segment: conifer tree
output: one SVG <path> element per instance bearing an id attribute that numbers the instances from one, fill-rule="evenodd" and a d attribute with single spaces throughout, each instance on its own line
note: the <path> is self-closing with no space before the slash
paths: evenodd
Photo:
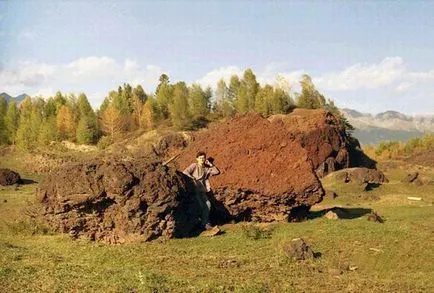
<path id="1" fill-rule="evenodd" d="M 124 115 L 128 115 L 132 113 L 133 111 L 133 89 L 131 85 L 127 83 L 124 83 L 122 92 L 121 97 L 123 99 L 126 106 L 126 108 L 123 112 L 123 108 L 120 112 Z"/>
<path id="2" fill-rule="evenodd" d="M 209 100 L 206 93 L 199 84 L 193 84 L 189 89 L 189 99 L 190 111 L 191 115 L 195 118 L 202 116 L 202 117 L 206 116 L 209 112 Z"/>
<path id="3" fill-rule="evenodd" d="M 79 111 L 79 120 L 76 131 L 76 136 L 77 142 L 81 144 L 85 144 L 94 143 L 96 139 L 98 130 L 97 120 L 96 115 L 89 102 L 85 94 L 81 93 L 78 98 L 77 103 Z"/>
<path id="4" fill-rule="evenodd" d="M 134 128 L 141 128 L 143 127 L 141 117 L 144 103 L 146 102 L 148 98 L 141 85 L 138 85 L 137 87 L 133 89 L 133 101 L 132 99 L 133 111 L 132 116 L 134 124 Z"/>
<path id="5" fill-rule="evenodd" d="M 76 124 L 73 113 L 70 107 L 69 107 L 65 105 L 61 106 L 57 114 L 56 121 L 57 131 L 60 139 L 62 140 L 67 139 L 71 139 L 75 138 L 76 134 Z"/>
<path id="6" fill-rule="evenodd" d="M 15 100 L 11 100 L 8 104 L 7 110 L 4 119 L 4 128 L 6 133 L 7 141 L 8 143 L 15 144 L 15 140 L 17 129 L 18 129 L 20 113 L 19 113 Z"/>
<path id="7" fill-rule="evenodd" d="M 101 114 L 106 110 L 110 103 L 110 101 L 109 97 L 106 97 L 101 104 L 99 109 L 97 111 L 98 116 L 100 116 L 100 114 Z"/>
<path id="8" fill-rule="evenodd" d="M 79 115 L 77 115 L 81 118 L 83 116 L 92 116 L 95 114 L 93 109 L 90 104 L 87 97 L 84 93 L 80 93 L 79 98 L 78 96 L 77 102 L 79 113 Z"/>
<path id="9" fill-rule="evenodd" d="M 302 91 L 297 101 L 297 107 L 301 108 L 314 109 L 320 108 L 325 106 L 326 102 L 324 96 L 316 89 L 310 76 L 306 74 L 304 74 L 300 83 Z"/>
<path id="10" fill-rule="evenodd" d="M 245 87 L 241 86 L 239 87 L 236 103 L 236 106 L 237 112 L 243 114 L 249 111 L 249 103 L 247 90 Z"/>
<path id="11" fill-rule="evenodd" d="M 6 112 L 7 108 L 8 101 L 7 103 L 6 99 L 2 96 L 0 96 L 0 118 L 4 116 Z"/>
<path id="12" fill-rule="evenodd" d="M 215 92 L 215 98 L 217 102 L 225 99 L 228 98 L 229 94 L 229 89 L 224 80 L 225 79 L 220 79 L 217 84 Z"/>
<path id="13" fill-rule="evenodd" d="M 112 104 L 110 104 L 102 114 L 101 119 L 101 125 L 102 131 L 106 134 L 110 135 L 113 138 L 117 136 L 122 132 L 123 132 L 125 125 L 125 121 L 119 110 Z"/>
<path id="14" fill-rule="evenodd" d="M 76 137 L 77 143 L 82 144 L 90 144 L 95 142 L 97 132 L 95 120 L 93 117 L 89 116 L 82 116 L 79 121 L 76 131 Z"/>
<path id="15" fill-rule="evenodd" d="M 238 96 L 240 85 L 241 83 L 239 77 L 236 75 L 231 76 L 231 77 L 228 89 L 228 95 L 229 101 L 233 102 L 231 103 L 236 103 Z"/>
<path id="16" fill-rule="evenodd" d="M 266 117 L 270 115 L 271 111 L 271 107 L 270 103 L 272 99 L 274 94 L 274 90 L 273 87 L 267 84 L 265 87 L 260 88 L 257 94 L 255 102 L 255 111 L 262 114 L 262 115 Z"/>
<path id="17" fill-rule="evenodd" d="M 53 117 L 55 117 L 57 114 L 57 109 L 55 99 L 52 97 L 50 97 L 47 101 L 45 105 L 44 114 L 44 118 Z"/>
<path id="18" fill-rule="evenodd" d="M 220 79 L 217 85 L 215 96 L 216 99 L 214 112 L 215 111 L 220 117 L 231 117 L 235 114 L 235 110 L 233 105 L 233 101 L 229 91 L 229 87 L 228 87 L 223 79 Z"/>
<path id="19" fill-rule="evenodd" d="M 112 91 L 109 93 L 110 103 L 119 111 L 121 115 L 125 115 L 129 114 L 128 103 L 128 102 L 125 98 L 122 87 L 119 87 L 118 91 Z"/>
<path id="20" fill-rule="evenodd" d="M 5 120 L 4 120 L 7 109 L 7 103 L 5 98 L 1 96 L 0 97 L 0 144 L 7 144 L 8 140 L 7 133 L 5 125 Z"/>
<path id="21" fill-rule="evenodd" d="M 38 138 L 38 144 L 44 146 L 48 145 L 53 141 L 57 141 L 57 137 L 56 116 L 50 116 L 43 119 L 40 128 Z"/>
<path id="22" fill-rule="evenodd" d="M 16 144 L 19 149 L 26 150 L 31 150 L 35 149 L 38 145 L 38 139 L 40 124 L 41 126 L 42 116 L 38 108 L 34 107 L 30 98 L 26 98 L 20 105 L 20 120 L 16 135 Z"/>
<path id="23" fill-rule="evenodd" d="M 255 101 L 257 93 L 259 89 L 259 84 L 256 80 L 256 76 L 251 69 L 247 69 L 244 73 L 241 81 L 237 99 L 237 109 L 239 113 L 243 113 L 254 110 L 255 106 Z"/>
<path id="24" fill-rule="evenodd" d="M 154 124 L 154 111 L 156 104 L 154 99 L 150 98 L 143 104 L 140 119 L 140 124 L 142 129 L 148 130 L 153 128 Z"/>
<path id="25" fill-rule="evenodd" d="M 191 127 L 191 116 L 189 112 L 188 97 L 188 90 L 186 84 L 183 82 L 179 82 L 174 86 L 173 95 L 173 103 L 169 104 L 169 108 L 170 118 L 173 126 L 177 129 L 185 129 Z"/>
<path id="26" fill-rule="evenodd" d="M 66 97 L 59 91 L 58 91 L 54 97 L 54 102 L 56 106 L 56 116 L 61 106 L 66 105 L 67 101 Z"/>
<path id="27" fill-rule="evenodd" d="M 275 88 L 271 97 L 270 98 L 269 102 L 270 110 L 270 114 L 276 114 L 287 113 L 292 109 L 294 108 L 294 103 L 288 92 L 285 91 L 280 88 Z"/>
<path id="28" fill-rule="evenodd" d="M 159 80 L 160 82 L 156 90 L 155 96 L 160 109 L 158 111 L 161 115 L 163 120 L 169 118 L 169 105 L 173 102 L 174 96 L 174 88 L 169 82 L 169 78 L 166 74 L 162 74 Z"/>

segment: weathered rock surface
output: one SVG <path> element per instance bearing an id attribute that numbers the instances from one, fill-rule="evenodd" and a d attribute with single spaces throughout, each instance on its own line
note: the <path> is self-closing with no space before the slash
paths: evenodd
<path id="1" fill-rule="evenodd" d="M 381 223 L 384 223 L 384 219 L 377 213 L 374 211 L 373 211 L 367 215 L 367 220 L 370 221 Z"/>
<path id="2" fill-rule="evenodd" d="M 288 258 L 294 260 L 300 261 L 301 260 L 313 259 L 314 257 L 314 253 L 312 250 L 303 239 L 299 238 L 295 238 L 290 241 L 283 244 L 283 251 Z"/>
<path id="3" fill-rule="evenodd" d="M 313 110 L 296 109 L 289 115 L 275 115 L 266 119 L 257 114 L 250 113 L 212 126 L 207 130 L 195 134 L 192 140 L 183 151 L 178 160 L 178 166 L 181 170 L 194 161 L 196 152 L 203 150 L 215 159 L 222 172 L 219 176 L 211 179 L 215 191 L 214 206 L 218 208 L 215 216 L 220 219 L 250 220 L 259 221 L 291 220 L 300 216 L 314 204 L 322 200 L 324 192 L 318 178 L 337 170 L 359 165 L 375 167 L 375 163 L 363 154 L 357 140 L 348 137 L 337 119 L 330 113 L 322 109 Z M 182 148 L 178 147 L 177 152 Z"/>
<path id="4" fill-rule="evenodd" d="M 367 184 L 378 184 L 387 183 L 388 181 L 383 172 L 379 170 L 366 168 L 359 168 L 348 168 L 343 170 L 337 171 L 334 175 L 337 180 L 347 183 L 351 182 L 356 183 L 360 185 Z"/>
<path id="5" fill-rule="evenodd" d="M 419 173 L 417 172 L 414 172 L 407 174 L 402 180 L 403 183 L 412 183 L 416 180 L 418 179 L 419 175 Z"/>
<path id="6" fill-rule="evenodd" d="M 354 167 L 360 167 L 375 168 L 376 162 L 367 157 L 361 150 L 359 142 L 354 138 L 348 136 L 336 117 L 329 112 L 323 109 L 296 109 L 288 115 L 276 115 L 269 118 L 271 120 L 278 119 L 282 119 L 288 132 L 307 150 L 308 156 L 312 163 L 317 175 L 321 178 L 332 172 L 345 168 Z"/>
<path id="7" fill-rule="evenodd" d="M 278 119 L 282 119 L 286 129 L 307 152 L 308 156 L 312 163 L 314 169 L 319 177 L 322 177 L 333 171 L 348 167 L 350 166 L 349 153 L 348 149 L 349 145 L 349 140 L 341 127 L 337 119 L 330 113 L 322 109 L 311 110 L 305 109 L 296 109 L 288 115 L 276 115 L 269 118 L 271 120 Z"/>
<path id="8" fill-rule="evenodd" d="M 225 221 L 230 219 L 263 221 L 290 220 L 296 218 L 298 213 L 305 211 L 314 204 L 322 200 L 324 191 L 314 171 L 307 152 L 287 129 L 282 119 L 276 118 L 270 121 L 257 114 L 248 114 L 213 126 L 207 131 L 199 133 L 180 156 L 178 160 L 179 168 L 182 170 L 195 160 L 195 156 L 198 151 L 202 150 L 215 159 L 215 164 L 221 169 L 221 175 L 211 178 L 215 199 L 214 205 L 217 209 L 217 218 Z"/>
<path id="9" fill-rule="evenodd" d="M 54 230 L 70 234 L 74 238 L 84 238 L 109 243 L 119 243 L 151 240 L 160 237 L 166 238 L 187 236 L 194 230 L 197 222 L 199 208 L 193 198 L 188 196 L 187 191 L 189 182 L 185 177 L 173 168 L 162 166 L 160 161 L 147 159 L 130 162 L 115 160 L 68 164 L 50 173 L 40 185 L 37 192 L 37 197 L 41 215 Z"/>
<path id="10" fill-rule="evenodd" d="M 11 185 L 22 182 L 21 181 L 21 179 L 20 174 L 10 169 L 5 168 L 1 168 L 3 169 L 0 169 L 0 185 Z"/>

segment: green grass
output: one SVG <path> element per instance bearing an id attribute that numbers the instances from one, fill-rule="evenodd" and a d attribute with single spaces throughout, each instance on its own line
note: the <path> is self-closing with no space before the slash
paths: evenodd
<path id="1" fill-rule="evenodd" d="M 401 170 L 391 170 L 389 176 L 391 183 L 370 191 L 368 196 L 359 196 L 347 186 L 324 181 L 326 188 L 333 187 L 339 196 L 336 200 L 327 199 L 314 209 L 318 210 L 335 206 L 343 206 L 352 209 L 374 209 L 386 220 L 384 224 L 367 221 L 366 216 L 361 215 L 352 219 L 330 220 L 320 217 L 299 223 L 281 223 L 268 226 L 256 226 L 252 224 L 229 224 L 222 227 L 224 234 L 213 238 L 200 237 L 124 245 L 106 245 L 84 241 L 72 241 L 67 235 L 53 234 L 24 217 L 22 210 L 33 198 L 37 183 L 0 189 L 0 287 L 3 292 L 434 292 L 434 233 L 434 209 L 431 203 L 434 193 L 431 187 L 406 186 L 398 181 Z M 300 236 L 321 256 L 313 260 L 298 263 L 287 259 L 282 250 L 283 243 Z M 389 198 L 403 196 L 407 194 L 418 194 L 425 199 L 421 202 L 396 201 Z M 358 268 L 353 271 L 346 271 L 337 275 L 333 271 L 349 264 Z M 373 200 L 372 193 L 379 199 Z"/>

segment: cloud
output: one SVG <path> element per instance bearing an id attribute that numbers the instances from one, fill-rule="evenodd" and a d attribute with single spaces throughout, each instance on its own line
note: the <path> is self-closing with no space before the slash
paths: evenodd
<path id="1" fill-rule="evenodd" d="M 84 92 L 88 95 L 90 102 L 93 106 L 98 106 L 110 90 L 116 89 L 118 85 L 125 83 L 129 83 L 133 86 L 140 84 L 149 92 L 154 90 L 158 83 L 158 80 L 163 71 L 160 67 L 153 65 L 142 66 L 137 61 L 130 59 L 126 59 L 120 62 L 112 58 L 105 56 L 91 56 L 80 58 L 64 64 L 51 64 L 36 62 L 19 62 L 13 69 L 7 68 L 0 69 L 0 90 L 12 95 L 18 95 L 24 93 L 34 96 L 40 95 L 47 97 L 52 95 L 59 90 L 66 93 L 75 93 Z"/>
<path id="2" fill-rule="evenodd" d="M 78 77 L 88 77 L 93 76 L 91 77 L 109 76 L 115 74 L 118 69 L 119 71 L 119 66 L 114 59 L 107 57 L 98 57 L 90 56 L 92 57 L 81 58 L 67 64 L 66 67 L 67 69 L 71 70 L 72 75 Z"/>
<path id="3" fill-rule="evenodd" d="M 377 64 L 370 64 L 366 65 L 358 63 L 347 68 L 339 72 L 327 73 L 314 79 L 314 83 L 319 87 L 328 90 L 339 91 L 343 91 L 365 89 L 373 89 L 389 85 L 401 79 L 406 71 L 403 59 L 400 57 L 388 57 Z"/>
<path id="4" fill-rule="evenodd" d="M 431 71 L 423 72 L 412 72 L 409 74 L 410 78 L 417 82 L 430 82 L 434 81 L 434 70 L 429 70 Z"/>
<path id="5" fill-rule="evenodd" d="M 51 96 L 57 91 L 76 94 L 83 92 L 87 94 L 90 102 L 94 107 L 99 106 L 109 91 L 124 83 L 129 83 L 134 86 L 140 84 L 148 92 L 153 92 L 158 84 L 160 75 L 164 72 L 171 74 L 158 66 L 150 64 L 144 65 L 133 59 L 116 60 L 107 56 L 89 56 L 59 64 L 53 64 L 41 62 L 19 62 L 12 68 L 0 63 L 0 92 L 5 92 L 14 96 L 24 93 L 34 96 L 41 95 L 45 97 Z M 389 109 L 418 112 L 421 105 L 426 105 L 423 109 L 434 108 L 433 97 L 428 95 L 434 91 L 434 69 L 425 71 L 410 71 L 401 57 L 388 57 L 377 63 L 367 64 L 358 63 L 338 71 L 326 72 L 320 75 L 312 76 L 314 82 L 318 89 L 328 97 L 334 99 L 337 105 L 345 107 L 355 107 L 359 110 L 366 111 L 381 111 Z M 272 64 L 260 70 L 253 69 L 259 83 L 263 85 L 267 83 L 275 85 L 279 76 L 284 77 L 294 91 L 300 91 L 299 81 L 304 73 L 310 74 L 302 69 L 287 70 L 278 64 Z M 217 68 L 208 72 L 196 80 L 204 87 L 209 86 L 214 88 L 222 77 L 228 84 L 231 76 L 235 74 L 241 78 L 245 69 L 232 65 Z M 413 108 L 409 108 L 410 99 Z"/>
<path id="6" fill-rule="evenodd" d="M 8 70 L 2 69 L 0 72 L 0 87 L 6 87 L 4 88 L 13 87 L 31 87 L 38 86 L 42 84 L 51 76 L 56 72 L 56 66 L 50 65 L 45 63 L 25 62 L 20 62 L 18 66 L 21 69 L 13 70 Z"/>
<path id="7" fill-rule="evenodd" d="M 293 87 L 298 84 L 298 82 L 301 78 L 301 76 L 306 72 L 303 70 L 289 71 L 282 71 L 278 69 L 278 66 L 273 65 L 267 65 L 264 70 L 258 72 L 254 71 L 257 80 L 261 85 L 270 84 L 275 84 L 278 76 L 282 77 L 287 80 L 289 84 Z M 196 81 L 200 84 L 205 87 L 210 86 L 215 88 L 219 80 L 222 79 L 229 84 L 231 76 L 236 75 L 242 78 L 244 70 L 236 66 L 228 66 L 226 67 L 221 67 L 206 73 L 203 77 Z"/>
<path id="8" fill-rule="evenodd" d="M 235 66 L 228 66 L 226 67 L 221 67 L 217 69 L 211 71 L 205 74 L 203 77 L 196 81 L 197 82 L 203 86 L 207 87 L 208 86 L 215 87 L 219 80 L 222 79 L 227 83 L 231 82 L 230 81 L 230 78 L 234 75 L 242 76 L 243 72 L 239 67 Z"/>
<path id="9" fill-rule="evenodd" d="M 412 87 L 415 83 L 414 82 L 410 82 L 406 81 L 401 83 L 395 88 L 395 91 L 398 93 L 403 93 L 405 92 Z"/>

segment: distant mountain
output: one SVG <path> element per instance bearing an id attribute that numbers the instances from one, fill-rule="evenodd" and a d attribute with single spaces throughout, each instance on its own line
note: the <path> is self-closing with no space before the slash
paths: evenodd
<path id="1" fill-rule="evenodd" d="M 30 97 L 26 94 L 22 94 L 15 97 L 13 97 L 8 94 L 4 92 L 0 94 L 0 98 L 1 97 L 5 98 L 6 101 L 10 101 L 11 99 L 15 99 L 15 100 L 17 104 L 24 100 L 26 97 Z"/>
<path id="2" fill-rule="evenodd" d="M 420 137 L 427 133 L 434 133 L 434 116 L 411 116 L 395 111 L 387 111 L 374 115 L 366 113 L 362 113 L 351 109 L 341 109 L 341 111 L 352 125 L 357 129 L 354 132 L 354 136 L 357 137 L 362 144 L 376 144 L 382 141 L 389 140 L 407 141 L 408 140 L 415 137 Z"/>

